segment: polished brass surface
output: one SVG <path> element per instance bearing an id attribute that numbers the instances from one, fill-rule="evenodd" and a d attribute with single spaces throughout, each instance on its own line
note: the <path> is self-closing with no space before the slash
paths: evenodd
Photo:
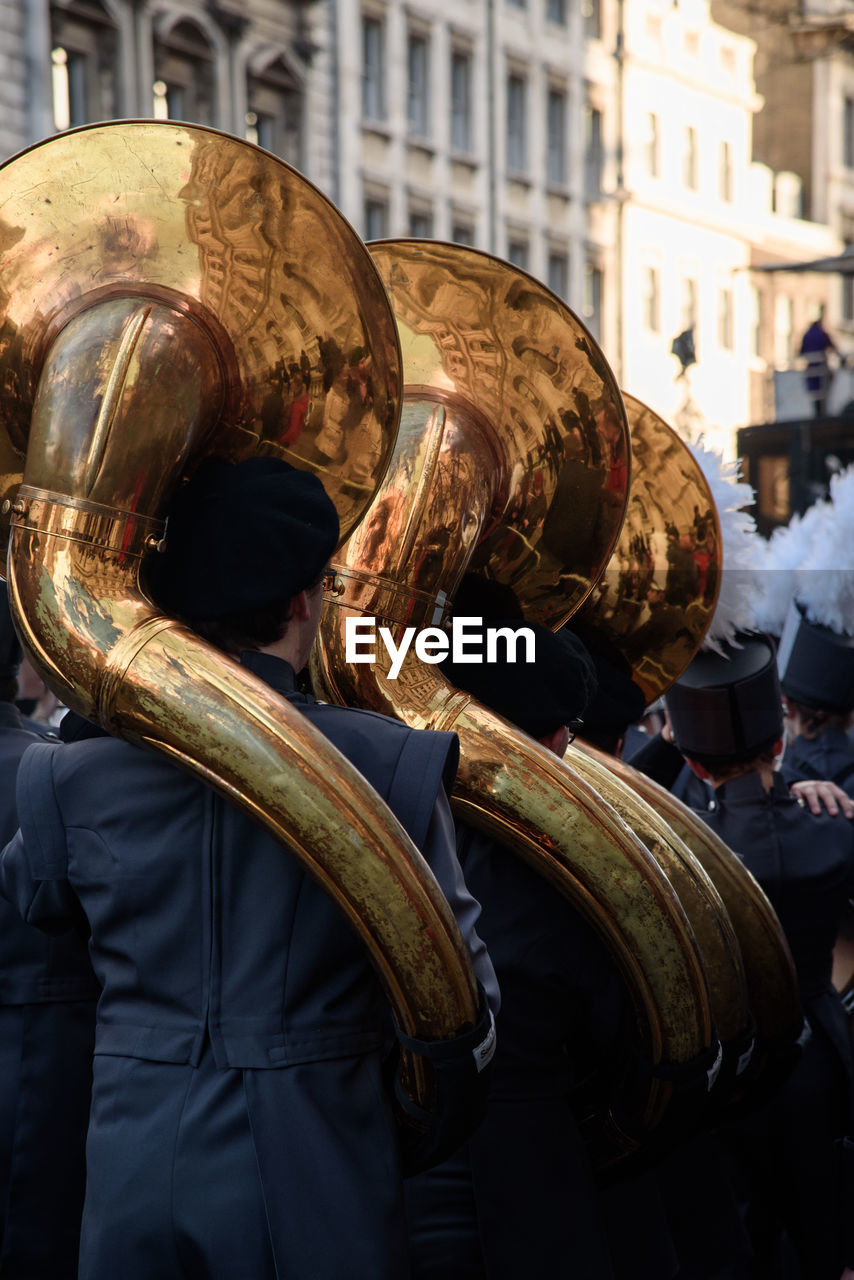
<path id="1" fill-rule="evenodd" d="M 650 804 L 689 847 L 715 885 L 725 905 L 739 941 L 744 963 L 749 1006 L 753 1015 L 759 1040 L 778 1041 L 797 1034 L 802 1021 L 796 974 L 786 938 L 772 905 L 758 883 L 738 857 L 702 819 L 670 792 L 640 772 L 583 744 L 583 751 L 611 769 Z"/>
<path id="2" fill-rule="evenodd" d="M 601 578 L 576 614 L 575 620 L 595 629 L 617 646 L 631 665 L 633 678 L 650 704 L 679 678 L 698 650 L 713 617 L 720 586 L 722 546 L 720 525 L 710 488 L 691 450 L 657 414 L 632 396 L 623 393 L 631 433 L 632 475 L 626 518 L 616 548 Z"/>
<path id="3" fill-rule="evenodd" d="M 401 334 L 405 386 L 401 430 L 389 472 L 369 513 L 334 563 L 340 586 L 327 600 L 313 672 L 317 692 L 332 701 L 375 709 L 417 726 L 456 730 L 463 756 L 453 797 L 454 812 L 513 846 L 580 909 L 606 941 L 623 973 L 635 1007 L 643 1049 L 653 1063 L 690 1061 L 711 1044 L 711 1017 L 704 963 L 682 905 L 655 859 L 602 796 L 538 744 L 448 684 L 435 668 L 408 654 L 396 679 L 389 678 L 388 654 L 378 645 L 373 663 L 347 663 L 345 630 L 347 618 L 372 617 L 399 642 L 405 626 L 424 627 L 440 622 L 464 572 L 475 568 L 513 587 L 529 618 L 557 626 L 577 606 L 606 562 L 622 521 L 629 470 L 622 402 L 601 354 L 578 320 L 542 286 L 507 264 L 463 247 L 420 242 L 381 242 L 370 246 L 389 289 Z M 600 1116 L 599 1152 L 629 1151 L 665 1115 L 672 1085 L 645 1075 L 628 1086 L 641 1099 L 633 1133 L 622 1132 L 613 1116 Z"/>
<path id="4" fill-rule="evenodd" d="M 433 241 L 378 241 L 368 245 L 388 290 L 399 328 L 404 363 L 405 407 L 395 458 L 384 486 L 350 553 L 353 563 L 373 565 L 378 555 L 396 584 L 436 596 L 435 582 L 452 597 L 464 569 L 481 571 L 515 589 L 527 617 L 555 628 L 569 616 L 597 581 L 617 540 L 626 509 L 631 463 L 629 436 L 622 400 L 611 370 L 594 339 L 568 307 L 528 274 L 478 250 Z M 420 557 L 410 555 L 414 529 L 419 530 Z"/>
<path id="5" fill-rule="evenodd" d="M 400 357 L 396 328 L 377 273 L 361 241 L 322 193 L 277 158 L 236 138 L 192 125 L 137 121 L 98 125 L 58 135 L 0 166 L 0 384 L 5 428 L 0 445 L 0 501 L 11 497 L 20 481 L 30 420 L 42 362 L 56 332 L 79 311 L 109 296 L 147 297 L 174 307 L 214 336 L 221 377 L 221 408 L 205 443 L 206 450 L 237 458 L 260 452 L 274 453 L 320 474 L 340 513 L 343 537 L 353 529 L 373 497 L 393 448 L 400 397 Z M 1 523 L 4 553 L 9 518 Z"/>
<path id="6" fill-rule="evenodd" d="M 123 121 L 59 136 L 0 167 L 0 368 L 6 396 L 7 457 L 16 459 L 3 484 L 10 521 L 8 576 L 13 613 L 36 667 L 66 704 L 116 734 L 162 752 L 221 791 L 286 843 L 332 895 L 366 943 L 402 1029 L 415 1036 L 444 1039 L 474 1021 L 476 993 L 471 961 L 445 900 L 425 863 L 389 810 L 358 773 L 305 718 L 250 673 L 153 608 L 140 582 L 145 556 L 155 554 L 170 496 L 182 475 L 209 453 L 236 458 L 271 450 L 309 466 L 321 435 L 316 418 L 286 448 L 272 438 L 283 420 L 281 405 L 265 410 L 268 388 L 308 357 L 309 402 L 319 415 L 335 349 L 361 348 L 352 419 L 346 422 L 334 480 L 320 467 L 348 532 L 371 499 L 395 436 L 400 368 L 394 320 L 370 256 L 332 206 L 295 171 L 249 144 L 193 126 Z M 409 1081 L 421 1101 L 429 1103 L 429 1077 L 414 1058 Z"/>
<path id="7" fill-rule="evenodd" d="M 360 705 L 401 719 L 414 726 L 456 731 L 460 738 L 461 761 L 452 800 L 455 815 L 511 846 L 578 908 L 606 943 L 622 973 L 635 1008 L 640 1040 L 652 1064 L 689 1062 L 712 1041 L 709 996 L 702 956 L 684 909 L 661 867 L 609 803 L 565 763 L 465 694 L 452 688 L 436 669 L 408 654 L 396 679 L 387 679 L 388 661 L 381 649 L 377 665 L 356 667 L 344 661 L 344 620 L 350 611 L 345 601 L 327 603 L 319 649 L 315 652 L 312 671 L 319 694 L 341 704 Z M 670 1083 L 642 1074 L 628 1083 L 634 1100 L 641 1096 L 639 1113 L 632 1116 L 632 1132 L 624 1132 L 611 1114 L 599 1114 L 595 1143 L 597 1158 L 605 1161 L 630 1151 L 663 1120 L 671 1093 Z"/>
<path id="8" fill-rule="evenodd" d="M 608 766 L 609 756 L 594 757 L 573 744 L 568 747 L 564 762 L 610 803 L 649 850 L 676 892 L 689 920 L 699 946 L 709 987 L 711 1009 L 722 1044 L 734 1044 L 739 1055 L 744 1052 L 744 1039 L 750 1032 L 751 1020 L 745 971 L 739 943 L 729 915 L 720 894 L 701 862 L 658 810 Z"/>

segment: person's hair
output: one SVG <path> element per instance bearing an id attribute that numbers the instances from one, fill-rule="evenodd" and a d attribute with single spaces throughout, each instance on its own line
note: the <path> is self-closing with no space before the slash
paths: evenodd
<path id="1" fill-rule="evenodd" d="M 245 650 L 257 650 L 278 642 L 284 636 L 292 616 L 292 598 L 288 597 L 264 608 L 234 613 L 218 619 L 182 619 L 194 632 L 217 648 L 233 656 Z"/>
<path id="2" fill-rule="evenodd" d="M 826 729 L 838 729 L 844 732 L 848 728 L 852 718 L 852 711 L 844 712 L 835 712 L 814 708 L 791 698 L 787 698 L 789 709 L 797 713 L 800 717 L 800 736 L 811 740 L 816 738 Z"/>
<path id="3" fill-rule="evenodd" d="M 756 748 L 752 748 L 749 753 L 737 753 L 725 756 L 714 756 L 697 753 L 691 753 L 688 758 L 701 765 L 719 781 L 724 781 L 748 771 L 774 765 L 776 754 L 775 748 L 779 739 L 775 737 Z"/>

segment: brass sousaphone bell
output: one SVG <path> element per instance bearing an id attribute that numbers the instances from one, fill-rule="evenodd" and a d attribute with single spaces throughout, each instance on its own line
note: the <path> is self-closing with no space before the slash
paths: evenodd
<path id="1" fill-rule="evenodd" d="M 401 385 L 400 354 L 394 319 L 370 255 L 332 204 L 294 169 L 244 141 L 192 125 L 137 121 L 110 123 L 61 134 L 0 166 L 0 383 L 3 389 L 2 492 L 10 603 L 26 647 L 43 679 L 64 703 L 116 735 L 163 753 L 241 806 L 288 846 L 336 900 L 366 944 L 402 1030 L 414 1037 L 446 1039 L 475 1021 L 477 992 L 469 956 L 438 884 L 390 811 L 344 757 L 300 714 L 240 666 L 155 609 L 144 590 L 145 557 L 156 556 L 171 492 L 208 455 L 238 459 L 269 451 L 323 469 L 327 456 L 319 446 L 325 395 L 346 365 L 370 381 L 370 395 L 353 397 L 351 426 L 371 448 L 323 474 L 346 536 L 353 533 L 380 482 L 395 442 Z M 430 1105 L 429 1078 L 420 1059 L 412 1059 L 410 1083 L 422 1104 Z"/>
<path id="2" fill-rule="evenodd" d="M 598 1153 L 603 1162 L 634 1149 L 665 1117 L 673 1092 L 667 1071 L 707 1057 L 714 1039 L 705 964 L 682 903 L 656 860 L 610 804 L 577 773 L 409 654 L 392 680 L 388 658 L 378 646 L 373 664 L 354 666 L 346 661 L 347 619 L 373 618 L 399 642 L 406 628 L 440 623 L 465 571 L 478 571 L 514 588 L 530 619 L 557 628 L 589 594 L 607 563 L 622 528 L 629 488 L 630 446 L 623 402 L 610 369 L 592 337 L 567 307 L 529 275 L 478 251 L 431 242 L 391 241 L 370 246 L 394 306 L 403 351 L 405 387 L 401 427 L 392 464 L 365 520 L 343 548 L 335 566 L 342 586 L 328 601 L 313 676 L 324 697 L 389 713 L 413 725 L 456 730 L 461 740 L 462 760 L 453 802 L 456 814 L 513 847 L 575 904 L 606 942 L 622 972 L 636 1011 L 639 1036 L 650 1070 L 623 1082 L 623 1095 L 606 1100 L 599 1118 Z M 717 896 L 701 870 L 693 870 L 713 910 Z"/>

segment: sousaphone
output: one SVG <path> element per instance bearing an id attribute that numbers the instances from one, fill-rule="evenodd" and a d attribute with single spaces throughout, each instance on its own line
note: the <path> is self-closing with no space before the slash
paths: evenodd
<path id="1" fill-rule="evenodd" d="M 512 846 L 576 905 L 610 947 L 633 999 L 647 1070 L 625 1084 L 636 1105 L 629 1119 L 621 1097 L 600 1116 L 599 1155 L 604 1161 L 634 1149 L 665 1117 L 672 1094 L 671 1072 L 699 1061 L 712 1065 L 714 1036 L 704 960 L 682 904 L 660 865 L 612 807 L 583 778 L 519 731 L 447 683 L 437 670 L 408 655 L 394 680 L 386 653 L 378 646 L 375 663 L 356 666 L 346 661 L 346 619 L 371 617 L 399 642 L 403 629 L 441 623 L 464 572 L 482 572 L 524 594 L 527 617 L 555 628 L 565 621 L 595 586 L 617 542 L 628 498 L 631 457 L 625 409 L 611 370 L 591 335 L 567 307 L 532 277 L 485 253 L 435 242 L 391 241 L 369 245 L 393 303 L 403 351 L 405 387 L 400 432 L 390 468 L 367 516 L 334 563 L 341 585 L 327 603 L 313 675 L 322 697 L 383 711 L 414 725 L 456 730 L 463 756 L 453 799 L 455 813 Z"/>
<path id="2" fill-rule="evenodd" d="M 339 904 L 367 946 L 403 1031 L 414 1037 L 449 1038 L 476 1019 L 476 992 L 470 958 L 434 877 L 391 813 L 344 757 L 295 710 L 255 677 L 154 607 L 143 588 L 146 559 L 157 554 L 171 493 L 204 456 L 243 458 L 269 452 L 320 468 L 324 397 L 346 363 L 370 381 L 370 395 L 353 397 L 351 425 L 372 447 L 323 477 L 341 518 L 342 537 L 350 536 L 370 504 L 394 447 L 401 389 L 400 353 L 395 323 L 378 272 L 358 237 L 328 200 L 294 169 L 245 141 L 193 125 L 138 121 L 109 123 L 59 135 L 0 166 L 0 384 L 3 388 L 2 493 L 10 604 L 37 672 L 65 704 L 119 736 L 162 753 L 240 805 L 289 847 Z M 429 1076 L 414 1059 L 415 1096 L 429 1106 Z"/>
<path id="3" fill-rule="evenodd" d="M 712 492 L 693 453 L 661 417 L 637 399 L 624 393 L 632 444 L 632 480 L 626 519 L 606 570 L 573 618 L 572 628 L 621 653 L 650 704 L 682 675 L 701 645 L 712 622 L 726 565 L 726 550 Z M 578 741 L 567 750 L 567 762 L 611 798 L 628 822 L 643 835 L 643 819 L 625 801 L 626 786 L 644 801 L 644 809 L 665 822 L 683 850 L 687 846 L 718 890 L 738 939 L 757 1046 L 747 1079 L 755 1079 L 778 1049 L 784 1049 L 797 1039 L 802 1023 L 796 975 L 785 935 L 768 897 L 738 857 L 688 806 L 649 778 L 612 757 Z M 710 987 L 722 997 L 716 1010 L 723 1041 L 729 1039 L 737 1074 L 749 1066 L 743 1046 L 747 1027 L 738 1032 L 734 1006 L 724 1018 L 725 986 L 712 980 Z M 620 779 L 620 791 L 613 796 L 602 771 Z"/>

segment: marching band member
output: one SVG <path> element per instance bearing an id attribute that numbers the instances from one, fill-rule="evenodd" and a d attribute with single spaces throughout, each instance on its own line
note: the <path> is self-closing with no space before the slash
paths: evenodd
<path id="1" fill-rule="evenodd" d="M 282 1276 L 400 1280 L 408 1273 L 402 1207 L 402 1159 L 389 1088 L 387 1004 L 363 946 L 330 898 L 268 832 L 196 778 L 161 757 L 88 727 L 69 745 L 37 747 L 26 755 L 17 785 L 21 829 L 1 856 L 0 888 L 28 920 L 47 929 L 63 928 L 83 909 L 90 925 L 93 965 L 101 983 L 80 1259 L 80 1280 L 261 1279 Z M 458 744 L 452 734 L 418 732 L 371 713 L 323 705 L 294 688 L 318 629 L 326 564 L 338 538 L 338 517 L 318 478 L 265 456 L 236 464 L 207 459 L 172 503 L 166 552 L 157 559 L 149 586 L 161 607 L 182 617 L 198 634 L 237 658 L 307 716 L 359 769 L 389 804 L 431 865 L 457 916 L 482 986 L 497 1005 L 493 968 L 474 928 L 478 908 L 461 879 L 445 791 L 453 779 Z M 439 1093 L 436 1127 L 411 1158 L 422 1162 L 464 1138 L 481 1113 L 492 1034 L 490 1008 L 484 999 L 478 1026 L 451 1041 L 428 1045 Z"/>

